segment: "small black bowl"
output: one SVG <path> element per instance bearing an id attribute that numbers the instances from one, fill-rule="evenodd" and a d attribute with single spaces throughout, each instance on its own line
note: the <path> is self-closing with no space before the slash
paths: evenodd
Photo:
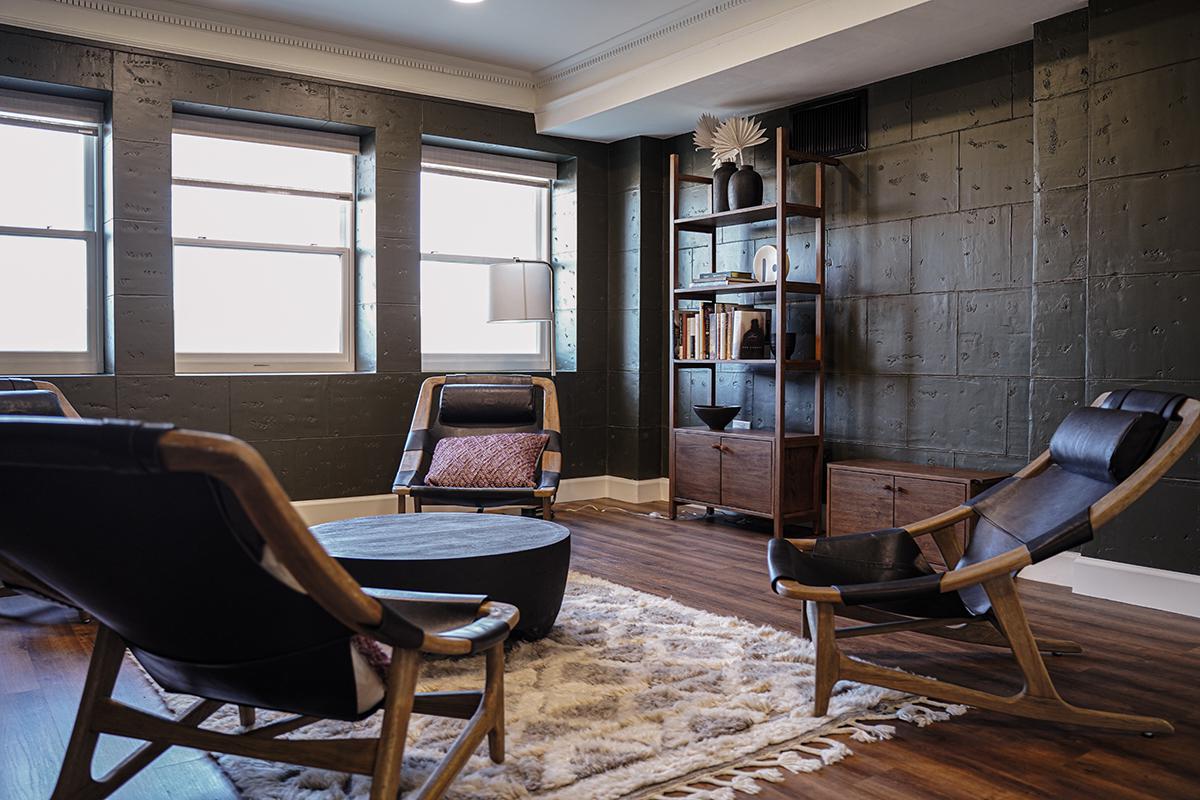
<path id="1" fill-rule="evenodd" d="M 784 355 L 785 359 L 790 359 L 796 347 L 797 335 L 795 332 L 788 332 L 785 337 L 786 351 Z M 778 334 L 776 333 L 771 336 L 771 350 L 773 354 L 777 351 L 777 344 Z"/>
<path id="2" fill-rule="evenodd" d="M 694 405 L 693 410 L 708 426 L 711 431 L 723 431 L 740 411 L 741 406 L 705 405 Z"/>

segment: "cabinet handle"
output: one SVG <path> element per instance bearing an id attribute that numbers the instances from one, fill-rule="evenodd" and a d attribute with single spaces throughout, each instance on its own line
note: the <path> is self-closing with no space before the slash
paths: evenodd
<path id="1" fill-rule="evenodd" d="M 884 485 L 886 486 L 882 486 L 883 490 L 890 492 L 894 492 L 896 491 L 895 487 L 894 487 L 890 485 Z"/>
<path id="2" fill-rule="evenodd" d="M 903 487 L 896 487 L 895 490 L 898 494 L 907 494 L 908 490 Z"/>
<path id="3" fill-rule="evenodd" d="M 720 450 L 722 449 L 722 445 L 718 443 L 714 443 L 709 446 L 714 449 Z"/>
<path id="4" fill-rule="evenodd" d="M 731 452 L 730 448 L 719 443 L 715 443 L 710 445 L 710 447 L 719 451 L 723 452 Z"/>

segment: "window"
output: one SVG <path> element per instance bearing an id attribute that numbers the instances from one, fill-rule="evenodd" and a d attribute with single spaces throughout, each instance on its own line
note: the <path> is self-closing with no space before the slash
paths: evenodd
<path id="1" fill-rule="evenodd" d="M 549 259 L 550 184 L 556 173 L 556 164 L 432 147 L 423 149 L 421 185 L 421 317 L 422 368 L 428 371 L 547 370 L 550 358 L 550 325 L 542 322 L 491 324 L 486 321 L 488 298 L 488 265 L 517 258 Z"/>
<path id="2" fill-rule="evenodd" d="M 0 373 L 40 374 L 95 373 L 101 371 L 101 268 L 97 234 L 100 200 L 98 192 L 99 130 L 103 109 L 96 103 L 17 92 L 0 91 L 0 298 L 4 298 L 0 321 Z"/>
<path id="3" fill-rule="evenodd" d="M 337 372 L 354 370 L 354 192 L 358 137 L 177 114 L 174 119 L 172 212 L 174 245 L 173 269 L 176 366 L 178 372 Z"/>

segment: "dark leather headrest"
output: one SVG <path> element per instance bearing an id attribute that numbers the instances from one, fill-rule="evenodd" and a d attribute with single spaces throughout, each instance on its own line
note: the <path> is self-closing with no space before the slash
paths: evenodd
<path id="1" fill-rule="evenodd" d="M 534 387 L 530 385 L 492 384 L 448 384 L 443 386 L 440 399 L 439 420 L 443 425 L 527 425 L 536 422 Z"/>
<path id="2" fill-rule="evenodd" d="M 1155 413 L 1088 407 L 1075 410 L 1061 423 L 1051 439 L 1050 450 L 1052 460 L 1068 471 L 1113 484 L 1123 481 L 1147 460 L 1154 450 L 1166 426 L 1166 420 Z"/>
<path id="3" fill-rule="evenodd" d="M 98 420 L 55 417 L 0 416 L 0 464 L 32 467 L 78 469 L 105 469 L 121 472 L 159 472 L 161 468 L 157 447 L 159 438 L 174 425 L 114 419 Z"/>
<path id="4" fill-rule="evenodd" d="M 28 390 L 0 391 L 0 415 L 10 415 L 65 416 L 57 396 L 53 391 L 36 389 Z"/>
<path id="5" fill-rule="evenodd" d="M 1100 407 L 1107 409 L 1152 413 L 1160 416 L 1167 421 L 1172 420 L 1184 402 L 1188 399 L 1187 395 L 1139 389 L 1126 389 L 1111 392 Z"/>

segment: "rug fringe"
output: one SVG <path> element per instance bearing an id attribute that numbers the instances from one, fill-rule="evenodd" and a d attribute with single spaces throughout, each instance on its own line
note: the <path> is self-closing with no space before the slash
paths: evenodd
<path id="1" fill-rule="evenodd" d="M 777 752 L 756 755 L 753 759 L 708 775 L 660 790 L 644 800 L 736 800 L 737 794 L 757 795 L 763 790 L 762 783 L 781 783 L 785 778 L 782 769 L 794 774 L 814 772 L 854 754 L 845 742 L 830 737 L 847 737 L 853 741 L 867 743 L 887 740 L 894 736 L 897 727 L 879 722 L 899 720 L 921 727 L 965 714 L 969 707 L 959 704 L 950 704 L 922 697 L 918 697 L 881 713 L 856 716 L 800 742 L 793 742 Z"/>

